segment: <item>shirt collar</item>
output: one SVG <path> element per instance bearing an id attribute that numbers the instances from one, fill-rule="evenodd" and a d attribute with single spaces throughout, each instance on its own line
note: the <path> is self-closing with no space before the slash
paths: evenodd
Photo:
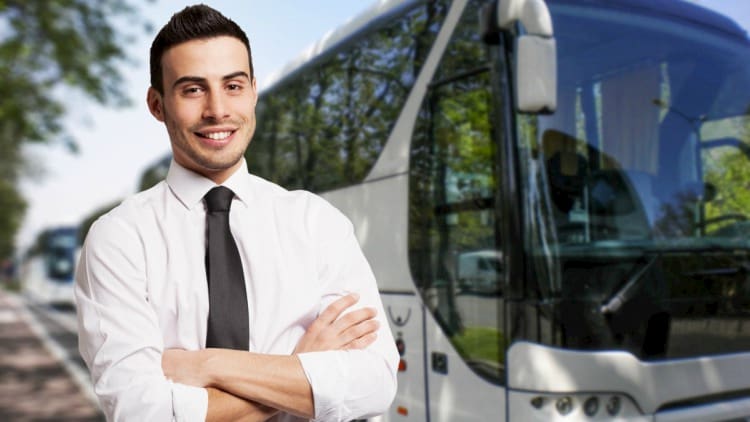
<path id="1" fill-rule="evenodd" d="M 178 199 L 186 208 L 191 209 L 201 203 L 203 198 L 208 191 L 217 185 L 211 180 L 182 166 L 172 159 L 166 179 L 166 181 L 171 190 Z M 238 199 L 247 207 L 251 196 L 251 179 L 248 172 L 246 161 L 243 156 L 241 166 L 225 181 L 221 185 L 225 186 L 233 191 Z"/>

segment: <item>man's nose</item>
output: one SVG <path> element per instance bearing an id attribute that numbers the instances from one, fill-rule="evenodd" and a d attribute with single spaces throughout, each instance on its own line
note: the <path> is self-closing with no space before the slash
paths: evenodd
<path id="1" fill-rule="evenodd" d="M 228 117 L 228 110 L 225 98 L 219 93 L 212 93 L 207 96 L 207 98 L 203 113 L 203 118 L 206 119 L 222 120 Z"/>

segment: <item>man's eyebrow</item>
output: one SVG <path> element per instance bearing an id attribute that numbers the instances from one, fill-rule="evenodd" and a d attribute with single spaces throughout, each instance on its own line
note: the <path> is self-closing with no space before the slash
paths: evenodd
<path id="1" fill-rule="evenodd" d="M 248 79 L 249 80 L 250 78 L 247 72 L 242 71 L 239 71 L 226 75 L 222 78 L 224 81 L 238 78 L 239 77 L 244 77 Z"/>
<path id="2" fill-rule="evenodd" d="M 173 83 L 173 87 L 176 87 L 181 84 L 188 83 L 204 83 L 208 80 L 206 78 L 197 76 L 184 76 L 179 78 Z M 244 77 L 249 80 L 250 78 L 247 72 L 243 71 L 237 71 L 222 77 L 222 80 L 226 81 L 240 77 Z"/>
<path id="3" fill-rule="evenodd" d="M 184 76 L 179 78 L 172 84 L 173 88 L 176 87 L 181 84 L 186 83 L 204 83 L 206 82 L 206 78 L 195 76 Z"/>

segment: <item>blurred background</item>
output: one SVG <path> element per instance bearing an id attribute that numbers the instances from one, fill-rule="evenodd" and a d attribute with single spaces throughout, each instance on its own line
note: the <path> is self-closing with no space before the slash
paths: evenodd
<path id="1" fill-rule="evenodd" d="M 45 283 L 51 278 L 70 278 L 83 231 L 93 219 L 142 187 L 144 174 L 170 152 L 165 129 L 148 112 L 144 100 L 149 83 L 148 54 L 153 37 L 172 14 L 195 2 L 156 0 L 13 0 L 0 2 L 0 142 L 0 420 L 103 420 L 88 384 L 88 376 L 78 355 L 74 310 L 68 288 L 57 292 Z M 204 1 L 238 23 L 250 37 L 259 90 L 270 75 L 328 33 L 373 4 L 369 1 L 325 0 L 314 2 L 291 0 L 281 1 Z"/>

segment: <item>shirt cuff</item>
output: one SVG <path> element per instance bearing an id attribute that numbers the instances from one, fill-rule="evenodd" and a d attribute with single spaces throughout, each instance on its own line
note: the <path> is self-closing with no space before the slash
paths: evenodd
<path id="1" fill-rule="evenodd" d="M 207 415 L 208 397 L 207 390 L 203 388 L 174 383 L 170 381 L 172 390 L 172 396 L 174 417 L 173 420 L 177 422 L 204 422 Z"/>
<path id="2" fill-rule="evenodd" d="M 312 391 L 314 403 L 314 420 L 318 421 L 329 420 L 342 420 L 348 411 L 344 407 L 343 399 L 346 395 L 347 366 L 343 360 L 342 351 L 300 353 L 298 356 Z"/>

